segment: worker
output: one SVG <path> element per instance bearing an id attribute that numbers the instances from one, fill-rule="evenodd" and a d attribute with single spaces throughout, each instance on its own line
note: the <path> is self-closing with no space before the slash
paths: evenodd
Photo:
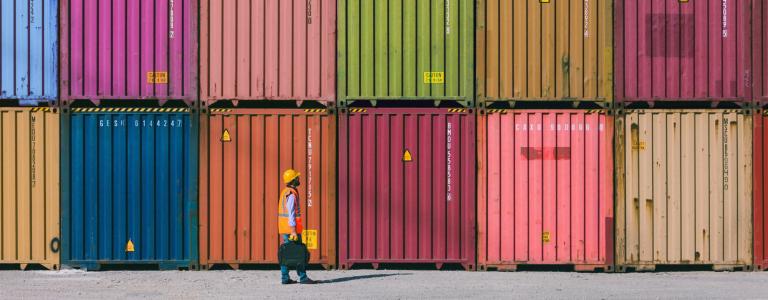
<path id="1" fill-rule="evenodd" d="M 299 193 L 297 189 L 300 184 L 300 173 L 292 169 L 288 169 L 283 174 L 283 182 L 287 185 L 281 192 L 278 208 L 278 220 L 279 234 L 282 239 L 283 243 L 301 240 L 301 234 L 303 229 L 302 224 Z M 314 284 L 316 282 L 309 278 L 306 273 L 306 266 L 302 265 L 297 265 L 296 270 L 300 284 Z M 288 266 L 281 265 L 281 284 L 292 284 L 297 282 L 290 278 Z"/>

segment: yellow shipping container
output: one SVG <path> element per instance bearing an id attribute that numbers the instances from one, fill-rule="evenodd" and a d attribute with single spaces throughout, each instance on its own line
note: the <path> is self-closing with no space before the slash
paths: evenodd
<path id="1" fill-rule="evenodd" d="M 59 214 L 59 177 L 60 156 L 59 133 L 59 114 L 52 108 L 0 108 L 0 169 L 2 173 L 0 180 L 0 264 L 18 264 L 23 270 L 30 264 L 38 264 L 49 269 L 58 269 L 60 260 L 59 255 L 60 237 Z"/>

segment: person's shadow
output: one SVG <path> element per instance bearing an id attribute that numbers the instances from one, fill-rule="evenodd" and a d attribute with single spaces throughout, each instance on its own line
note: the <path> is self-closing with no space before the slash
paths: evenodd
<path id="1" fill-rule="evenodd" d="M 362 280 L 367 279 L 378 278 L 394 276 L 407 275 L 412 275 L 412 273 L 394 273 L 390 274 L 374 274 L 364 275 L 352 276 L 337 278 L 329 280 L 319 280 L 318 283 L 323 284 L 338 283 L 357 280 Z"/>

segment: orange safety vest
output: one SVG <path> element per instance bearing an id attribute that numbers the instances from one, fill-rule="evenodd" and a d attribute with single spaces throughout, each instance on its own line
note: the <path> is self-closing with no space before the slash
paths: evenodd
<path id="1" fill-rule="evenodd" d="M 286 208 L 287 196 L 293 194 L 295 198 L 295 205 L 294 205 L 296 224 L 296 233 L 301 234 L 303 230 L 300 211 L 300 200 L 299 195 L 296 189 L 288 187 L 282 190 L 280 198 L 278 208 L 278 226 L 279 234 L 291 234 L 291 228 L 289 225 L 289 214 Z"/>

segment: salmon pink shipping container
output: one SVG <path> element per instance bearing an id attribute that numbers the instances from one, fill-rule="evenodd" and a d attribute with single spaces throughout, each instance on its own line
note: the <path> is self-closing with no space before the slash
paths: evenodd
<path id="1" fill-rule="evenodd" d="M 39 265 L 51 270 L 57 270 L 60 264 L 59 189 L 60 146 L 59 131 L 59 113 L 54 109 L 36 107 L 38 108 L 0 108 L 0 265 L 4 268 L 14 265 L 23 270 L 30 265 Z"/>
<path id="2" fill-rule="evenodd" d="M 201 263 L 203 270 L 219 264 L 226 264 L 236 269 L 245 264 L 278 264 L 277 252 L 279 244 L 277 223 L 279 194 L 285 186 L 282 181 L 282 171 L 291 168 L 301 173 L 301 185 L 299 189 L 305 241 L 310 251 L 312 264 L 320 264 L 327 268 L 335 267 L 336 253 L 336 118 L 332 111 L 323 109 L 211 109 L 210 114 L 201 116 L 200 231 L 200 247 Z"/>
<path id="3" fill-rule="evenodd" d="M 751 1 L 720 0 L 692 1 L 666 0 L 616 0 L 615 5 L 615 41 L 616 49 L 615 62 L 616 76 L 615 93 L 617 101 L 726 101 L 747 102 L 752 101 L 751 81 L 753 76 L 751 62 Z"/>
<path id="4" fill-rule="evenodd" d="M 750 270 L 753 259 L 752 184 L 753 167 L 752 162 L 752 114 L 738 110 L 673 110 L 658 109 L 654 110 L 629 110 L 617 117 L 616 162 L 616 260 L 617 270 L 653 270 L 659 265 L 700 265 L 717 270 Z"/>
<path id="5" fill-rule="evenodd" d="M 481 269 L 515 270 L 520 265 L 545 265 L 566 264 L 582 271 L 612 271 L 613 255 L 613 117 L 600 110 L 485 110 L 479 115 L 478 138 L 478 264 Z"/>
<path id="6" fill-rule="evenodd" d="M 768 241 L 768 191 L 765 186 L 768 186 L 768 177 L 766 173 L 768 170 L 768 158 L 765 153 L 768 148 L 768 116 L 768 111 L 762 111 L 754 116 L 754 162 L 754 203 L 753 207 L 754 211 L 753 219 L 754 225 L 754 262 L 756 270 L 768 270 L 768 247 L 766 244 Z"/>
<path id="7" fill-rule="evenodd" d="M 200 4 L 201 55 L 200 66 L 201 97 L 204 105 L 210 105 L 219 100 L 301 100 L 312 100 L 332 105 L 335 100 L 336 58 L 336 0 L 277 1 L 215 0 L 202 0 Z"/>
<path id="8" fill-rule="evenodd" d="M 197 1 L 189 0 L 114 0 L 110 1 L 88 0 L 61 0 L 60 19 L 61 59 L 60 90 L 63 105 L 68 105 L 75 100 L 89 100 L 98 105 L 103 100 L 124 100 L 129 101 L 158 100 L 161 105 L 168 100 L 184 100 L 189 106 L 197 99 L 198 39 L 197 22 L 198 18 Z"/>
<path id="9" fill-rule="evenodd" d="M 375 269 L 381 264 L 404 263 L 435 264 L 439 270 L 443 264 L 460 264 L 466 269 L 475 269 L 475 152 L 475 116 L 471 109 L 399 108 L 351 108 L 340 113 L 339 129 L 339 267 L 346 270 L 359 263 L 372 264 Z"/>

